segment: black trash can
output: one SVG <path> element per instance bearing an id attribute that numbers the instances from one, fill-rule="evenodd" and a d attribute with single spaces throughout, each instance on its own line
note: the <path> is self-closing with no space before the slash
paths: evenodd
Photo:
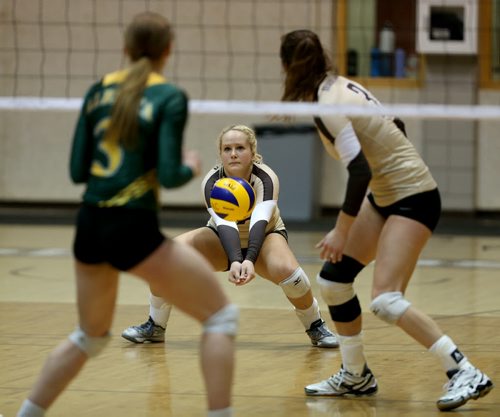
<path id="1" fill-rule="evenodd" d="M 283 220 L 288 221 L 305 222 L 316 218 L 319 212 L 320 181 L 321 167 L 321 143 L 314 125 L 310 124 L 262 124 L 253 126 L 258 140 L 258 152 L 263 155 L 264 162 L 270 166 L 278 175 L 280 182 L 280 191 L 278 204 Z"/>

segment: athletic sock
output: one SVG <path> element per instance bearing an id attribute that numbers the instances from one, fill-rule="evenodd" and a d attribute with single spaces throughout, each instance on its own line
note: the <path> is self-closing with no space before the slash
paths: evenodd
<path id="1" fill-rule="evenodd" d="M 17 415 L 17 417 L 44 417 L 45 415 L 45 409 L 37 405 L 27 398 L 22 404 L 20 409 Z"/>
<path id="2" fill-rule="evenodd" d="M 464 368 L 473 367 L 464 354 L 462 354 L 451 338 L 446 335 L 442 335 L 429 349 L 429 352 L 438 358 L 443 368 L 446 372 Z"/>
<path id="3" fill-rule="evenodd" d="M 313 302 L 309 308 L 302 310 L 295 308 L 296 315 L 302 323 L 306 330 L 310 329 L 312 323 L 316 322 L 317 320 L 321 318 L 320 315 L 319 306 L 317 300 L 313 297 Z"/>
<path id="4" fill-rule="evenodd" d="M 352 374 L 359 376 L 362 376 L 366 363 L 366 359 L 364 355 L 364 350 L 362 338 L 362 333 L 357 334 L 359 335 L 351 336 L 336 335 L 338 340 L 341 353 L 343 367 Z"/>
<path id="5" fill-rule="evenodd" d="M 166 328 L 167 323 L 171 312 L 172 306 L 166 303 L 164 299 L 156 296 L 150 293 L 150 316 L 153 320 L 155 324 L 162 327 L 162 328 Z"/>
<path id="6" fill-rule="evenodd" d="M 209 410 L 207 416 L 208 417 L 232 417 L 233 413 L 232 414 L 232 409 L 231 407 L 227 407 L 227 408 L 215 410 Z"/>

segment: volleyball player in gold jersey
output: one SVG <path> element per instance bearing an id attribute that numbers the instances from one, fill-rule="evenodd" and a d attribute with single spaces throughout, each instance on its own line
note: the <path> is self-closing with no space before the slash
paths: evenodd
<path id="1" fill-rule="evenodd" d="M 370 261 L 375 261 L 370 310 L 380 319 L 398 326 L 431 352 L 441 363 L 449 378 L 444 395 L 436 402 L 439 410 L 450 410 L 488 393 L 494 385 L 488 376 L 473 366 L 467 358 L 429 316 L 421 312 L 405 298 L 405 293 L 420 254 L 438 222 L 441 210 L 440 196 L 436 183 L 424 162 L 406 136 L 404 125 L 398 118 L 379 116 L 345 116 L 332 112 L 332 115 L 314 118 L 325 149 L 333 158 L 338 159 L 346 166 L 349 174 L 345 198 L 334 228 L 318 243 L 321 258 L 326 260 L 317 279 L 337 330 L 342 359 L 341 371 L 325 380 L 305 387 L 306 394 L 313 396 L 363 396 L 375 394 L 378 388 L 377 381 L 367 365 L 362 340 L 362 322 L 361 307 L 353 287 L 354 278 Z M 308 30 L 296 30 L 281 37 L 280 58 L 285 75 L 283 100 L 366 106 L 380 106 L 378 100 L 360 84 L 334 74 L 317 34 Z"/>
<path id="2" fill-rule="evenodd" d="M 216 271 L 229 271 L 228 280 L 236 285 L 245 285 L 255 278 L 256 273 L 280 287 L 292 305 L 311 342 L 315 346 L 325 348 L 337 348 L 338 344 L 335 335 L 330 331 L 321 317 L 318 303 L 312 292 L 309 280 L 287 243 L 287 232 L 278 207 L 279 181 L 274 171 L 262 161 L 262 157 L 257 151 L 257 139 L 253 130 L 245 125 L 232 125 L 223 129 L 217 139 L 217 148 L 221 163 L 209 171 L 202 182 L 202 190 L 210 217 L 206 226 L 178 235 L 175 240 L 186 243 L 195 248 L 208 260 Z M 251 215 L 238 223 L 225 220 L 216 215 L 210 205 L 210 194 L 216 180 L 227 176 L 233 176 L 243 178 L 251 183 L 256 192 L 256 205 Z M 151 287 L 149 319 L 140 325 L 127 327 L 122 334 L 124 338 L 135 343 L 152 342 L 163 342 L 171 308 L 158 294 L 155 289 Z"/>

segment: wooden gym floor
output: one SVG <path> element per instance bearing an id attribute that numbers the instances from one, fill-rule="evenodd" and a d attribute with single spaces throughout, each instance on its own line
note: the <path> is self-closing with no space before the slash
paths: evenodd
<path id="1" fill-rule="evenodd" d="M 400 330 L 389 326 L 371 316 L 368 309 L 372 266 L 368 266 L 357 279 L 356 286 L 364 312 L 366 354 L 371 368 L 379 381 L 379 393 L 373 398 L 359 400 L 305 397 L 303 390 L 304 385 L 326 378 L 339 369 L 340 357 L 337 349 L 320 349 L 312 347 L 299 322 L 279 288 L 259 278 L 247 286 L 236 288 L 227 282 L 224 273 L 218 274 L 227 293 L 241 308 L 241 325 L 237 343 L 237 365 L 233 392 L 235 417 L 267 416 L 422 417 L 442 415 L 435 406 L 446 378 L 436 360 Z M 143 283 L 124 274 L 114 321 L 112 342 L 102 355 L 90 362 L 47 414 L 52 417 L 135 417 L 204 416 L 205 400 L 197 356 L 200 326 L 174 309 L 167 330 L 167 342 L 163 344 L 134 345 L 121 338 L 120 333 L 128 325 L 140 323 L 147 318 L 148 291 Z M 73 229 L 71 225 L 0 224 L 0 416 L 14 417 L 49 352 L 72 331 L 76 322 L 74 283 L 70 251 Z M 500 235 L 469 235 L 441 233 L 434 236 L 424 251 L 407 294 L 412 303 L 432 315 L 474 363 L 489 375 L 497 385 L 489 395 L 454 411 L 452 415 L 476 417 L 498 417 L 500 413 L 500 270 Z M 328 229 L 301 228 L 290 231 L 290 244 L 310 278 L 325 319 L 331 324 L 326 307 L 319 295 L 314 278 L 321 266 L 314 245 Z M 185 230 L 166 227 L 164 231 L 172 237 Z"/>

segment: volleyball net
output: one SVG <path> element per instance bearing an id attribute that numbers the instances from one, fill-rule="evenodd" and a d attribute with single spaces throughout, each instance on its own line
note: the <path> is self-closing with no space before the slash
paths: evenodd
<path id="1" fill-rule="evenodd" d="M 420 119 L 449 119 L 472 120 L 500 120 L 500 106 L 491 105 L 401 104 L 388 104 L 378 107 L 370 107 L 340 104 L 298 103 L 267 101 L 213 100 L 190 100 L 189 105 L 189 113 L 194 114 L 236 115 L 287 116 L 326 116 L 332 114 L 341 114 L 349 116 L 370 116 L 379 115 Z M 64 111 L 78 111 L 82 104 L 82 99 L 72 98 L 0 97 L 0 110 L 28 110 L 49 111 L 53 110 Z"/>
<path id="2" fill-rule="evenodd" d="M 498 103 L 477 103 L 477 62 L 474 57 L 445 55 L 434 58 L 428 68 L 424 68 L 425 55 L 418 53 L 418 13 L 416 0 L 407 0 L 403 6 L 397 0 L 388 8 L 389 1 L 353 0 L 187 0 L 6 0 L 0 4 L 0 109 L 74 110 L 90 84 L 106 73 L 125 65 L 122 47 L 123 30 L 134 15 L 145 10 L 156 11 L 168 17 L 174 26 L 175 35 L 174 50 L 166 70 L 168 78 L 185 89 L 192 100 L 191 113 L 214 114 L 281 114 L 298 115 L 340 113 L 349 115 L 386 113 L 414 118 L 473 119 L 494 119 L 499 117 Z M 306 28 L 317 32 L 341 74 L 360 78 L 364 85 L 373 90 L 385 105 L 383 110 L 287 103 L 278 104 L 282 86 L 282 76 L 279 58 L 280 35 L 297 28 Z M 493 51 L 492 60 L 500 62 L 498 55 Z M 493 37 L 492 47 L 498 46 L 497 38 Z"/>

